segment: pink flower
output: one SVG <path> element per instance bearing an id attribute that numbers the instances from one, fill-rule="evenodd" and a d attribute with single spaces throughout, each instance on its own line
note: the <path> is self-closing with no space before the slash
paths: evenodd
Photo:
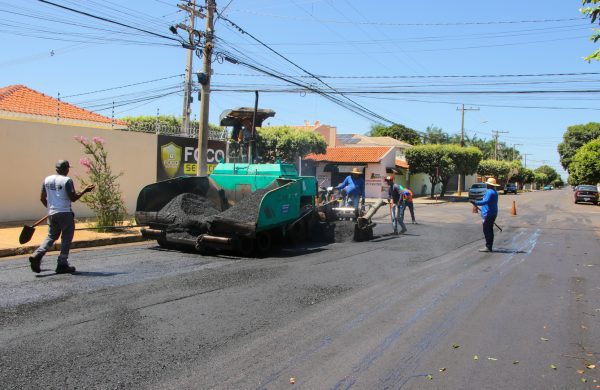
<path id="1" fill-rule="evenodd" d="M 86 157 L 79 159 L 79 161 L 80 165 L 84 166 L 87 172 L 89 173 L 91 169 L 91 165 L 92 163 L 90 159 Z"/>
<path id="2" fill-rule="evenodd" d="M 103 145 L 105 141 L 105 140 L 99 137 L 94 136 L 93 138 L 93 142 L 97 144 L 98 145 Z"/>
<path id="3" fill-rule="evenodd" d="M 82 136 L 75 136 L 74 139 L 84 145 L 86 145 L 90 142 L 89 141 L 86 137 Z"/>

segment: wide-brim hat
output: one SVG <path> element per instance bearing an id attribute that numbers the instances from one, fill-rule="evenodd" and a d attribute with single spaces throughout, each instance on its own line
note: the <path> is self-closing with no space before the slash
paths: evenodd
<path id="1" fill-rule="evenodd" d="M 500 186 L 497 182 L 495 178 L 491 177 L 487 179 L 486 184 L 490 185 L 495 186 L 495 187 Z"/>
<path id="2" fill-rule="evenodd" d="M 362 171 L 357 168 L 353 168 L 351 172 L 353 174 L 362 174 Z"/>

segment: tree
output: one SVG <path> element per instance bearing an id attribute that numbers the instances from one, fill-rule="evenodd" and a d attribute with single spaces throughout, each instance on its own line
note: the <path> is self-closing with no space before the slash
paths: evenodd
<path id="1" fill-rule="evenodd" d="M 512 168 L 511 164 L 505 161 L 500 161 L 488 159 L 489 160 L 482 160 L 479 164 L 477 169 L 477 173 L 482 176 L 490 176 L 496 178 L 500 182 L 506 182 L 508 179 Z"/>
<path id="2" fill-rule="evenodd" d="M 555 187 L 560 187 L 564 186 L 564 182 L 560 176 L 559 178 L 553 181 L 552 184 Z"/>
<path id="3" fill-rule="evenodd" d="M 421 140 L 420 136 L 418 132 L 403 125 L 399 124 L 394 124 L 390 126 L 385 126 L 380 124 L 376 124 L 371 127 L 371 131 L 369 133 L 370 136 L 388 136 L 401 141 L 408 143 L 412 145 L 421 145 Z"/>
<path id="4" fill-rule="evenodd" d="M 149 132 L 158 132 L 162 131 L 166 133 L 177 133 L 181 127 L 182 123 L 181 119 L 171 115 L 162 115 L 158 116 L 147 116 L 125 117 L 120 119 L 128 123 L 128 131 Z M 217 130 L 221 131 L 223 128 L 209 123 L 209 130 Z M 197 130 L 199 127 L 199 121 L 192 121 L 191 126 Z"/>
<path id="5" fill-rule="evenodd" d="M 580 12 L 590 18 L 593 25 L 599 19 L 600 13 L 600 0 L 582 0 L 582 4 L 584 7 L 580 9 Z M 589 62 L 592 60 L 600 61 L 600 48 L 593 52 L 593 53 L 583 59 Z M 589 39 L 595 43 L 600 39 L 600 32 L 596 29 L 594 33 Z"/>
<path id="6" fill-rule="evenodd" d="M 595 139 L 600 138 L 600 123 L 595 122 L 591 122 L 584 125 L 575 125 L 568 127 L 567 131 L 563 134 L 563 142 L 558 145 L 558 152 L 560 156 L 560 161 L 562 166 L 565 170 L 569 170 L 569 166 L 578 149 L 582 147 L 585 144 Z"/>
<path id="7" fill-rule="evenodd" d="M 547 177 L 547 181 L 543 184 L 548 184 L 558 179 L 560 176 L 556 171 L 555 169 L 547 165 L 542 165 L 534 170 L 534 172 L 538 173 L 542 173 L 546 175 Z"/>
<path id="8" fill-rule="evenodd" d="M 95 137 L 90 141 L 85 137 L 76 135 L 75 140 L 82 145 L 86 157 L 81 158 L 79 162 L 85 169 L 87 177 L 77 177 L 83 186 L 91 184 L 96 185 L 96 191 L 84 195 L 80 200 L 93 210 L 97 218 L 96 225 L 101 227 L 121 225 L 126 214 L 126 210 L 119 185 L 116 180 L 123 174 L 113 174 L 108 161 L 108 154 L 104 146 L 105 141 L 101 138 Z M 102 231 L 111 229 L 101 229 Z"/>
<path id="9" fill-rule="evenodd" d="M 550 182 L 550 180 L 548 180 L 548 176 L 544 173 L 540 172 L 535 172 L 534 170 L 534 182 L 539 185 L 542 186 L 544 186 Z"/>
<path id="10" fill-rule="evenodd" d="M 452 161 L 455 168 L 453 174 L 457 174 L 465 176 L 475 174 L 484 154 L 476 147 L 461 147 L 457 144 L 452 145 L 445 145 L 445 149 L 447 154 Z M 445 186 L 444 184 L 442 192 L 445 193 Z"/>
<path id="11" fill-rule="evenodd" d="M 444 145 L 420 145 L 406 150 L 406 157 L 412 173 L 424 173 L 428 175 L 431 183 L 431 198 L 433 198 L 435 193 L 435 187 L 438 183 L 442 183 L 441 196 L 445 196 L 446 187 L 449 180 L 456 172 L 457 168 L 453 161 L 448 146 Z M 456 152 L 455 156 L 459 155 Z"/>
<path id="12" fill-rule="evenodd" d="M 591 141 L 580 148 L 575 155 L 571 164 L 569 172 L 570 172 L 569 182 L 574 185 L 585 184 L 592 184 L 592 185 L 600 183 L 600 137 L 598 139 Z"/>
<path id="13" fill-rule="evenodd" d="M 423 144 L 448 144 L 450 141 L 450 136 L 446 133 L 440 128 L 432 125 L 427 127 L 425 133 L 426 133 L 423 137 L 424 139 Z"/>
<path id="14" fill-rule="evenodd" d="M 319 134 L 315 132 L 298 129 L 286 126 L 275 126 L 271 127 L 256 128 L 259 136 L 257 144 L 258 153 L 265 162 L 274 162 L 278 159 L 290 163 L 295 163 L 298 159 L 310 153 L 321 154 L 326 153 L 327 145 L 325 139 Z"/>
<path id="15" fill-rule="evenodd" d="M 519 166 L 518 169 L 517 173 L 512 176 L 510 180 L 515 181 L 522 185 L 525 184 L 532 183 L 534 180 L 534 172 L 530 169 Z"/>
<path id="16" fill-rule="evenodd" d="M 435 186 L 439 183 L 440 179 L 439 171 L 442 164 L 447 164 L 449 161 L 441 161 L 440 145 L 421 145 L 410 148 L 406 152 L 406 158 L 410 168 L 410 173 L 423 173 L 428 175 L 431 185 L 431 198 L 434 198 Z"/>

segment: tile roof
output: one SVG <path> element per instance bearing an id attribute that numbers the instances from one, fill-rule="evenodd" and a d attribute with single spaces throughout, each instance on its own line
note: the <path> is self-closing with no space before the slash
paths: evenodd
<path id="1" fill-rule="evenodd" d="M 381 161 L 382 158 L 394 148 L 391 147 L 328 147 L 326 154 L 310 154 L 305 157 L 305 159 L 310 159 L 315 161 L 363 163 L 375 163 Z"/>
<path id="2" fill-rule="evenodd" d="M 108 123 L 112 123 L 112 119 L 59 100 L 34 90 L 23 85 L 12 85 L 6 87 L 0 88 L 0 111 L 7 111 L 21 114 L 43 116 L 55 118 L 57 117 L 81 121 Z M 125 125 L 125 122 L 116 119 L 114 124 Z"/>
<path id="3" fill-rule="evenodd" d="M 409 166 L 407 162 L 403 160 L 395 158 L 395 165 L 402 168 L 409 168 Z"/>
<path id="4" fill-rule="evenodd" d="M 359 134 L 338 134 L 338 141 L 347 146 L 353 147 L 360 146 L 388 146 L 407 147 L 411 147 L 412 145 L 402 141 L 394 139 L 395 138 L 384 136 L 386 137 L 375 137 L 367 136 Z"/>

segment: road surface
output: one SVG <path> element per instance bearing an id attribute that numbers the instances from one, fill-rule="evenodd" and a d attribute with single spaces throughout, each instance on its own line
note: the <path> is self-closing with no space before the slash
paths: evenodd
<path id="1" fill-rule="evenodd" d="M 153 244 L 120 246 L 72 253 L 72 262 L 80 272 L 76 275 L 32 274 L 26 257 L 0 261 L 0 384 L 6 389 L 288 389 L 591 389 L 600 383 L 600 207 L 572 204 L 570 189 L 501 196 L 498 223 L 504 230 L 496 236 L 497 253 L 479 253 L 478 249 L 484 246 L 479 215 L 472 214 L 468 202 L 416 206 L 417 225 L 408 224 L 408 234 L 396 238 L 385 220 L 377 226 L 375 241 L 308 247 L 284 251 L 266 259 L 246 259 L 233 256 L 209 257 L 160 249 Z M 41 268 L 54 268 L 54 256 L 48 256 Z M 510 216 L 513 199 L 517 206 L 517 216 Z"/>

